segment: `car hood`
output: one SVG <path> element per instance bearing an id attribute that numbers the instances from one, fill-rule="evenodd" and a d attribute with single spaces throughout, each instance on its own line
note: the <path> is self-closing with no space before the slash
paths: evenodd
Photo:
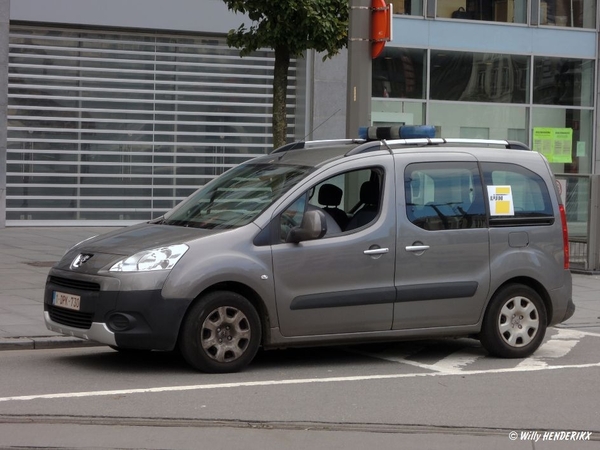
<path id="1" fill-rule="evenodd" d="M 144 223 L 114 231 L 107 234 L 101 235 L 84 242 L 72 250 L 79 252 L 102 253 L 129 256 L 145 249 L 149 249 L 174 244 L 184 243 L 207 236 L 216 234 L 228 231 L 229 230 L 214 230 L 148 223 Z"/>

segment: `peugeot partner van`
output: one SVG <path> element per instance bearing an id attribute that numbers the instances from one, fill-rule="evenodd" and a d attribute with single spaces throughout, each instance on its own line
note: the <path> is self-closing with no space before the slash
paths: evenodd
<path id="1" fill-rule="evenodd" d="M 539 348 L 548 327 L 567 320 L 574 313 L 565 213 L 550 166 L 543 156 L 520 143 L 501 140 L 435 139 L 433 126 L 367 128 L 360 139 L 296 142 L 237 166 L 207 184 L 160 218 L 86 240 L 70 249 L 49 272 L 44 299 L 45 321 L 49 330 L 106 344 L 118 350 L 179 350 L 191 367 L 208 372 L 234 372 L 250 363 L 261 345 L 264 349 L 439 337 L 474 337 L 492 355 L 509 358 L 525 358 Z"/>

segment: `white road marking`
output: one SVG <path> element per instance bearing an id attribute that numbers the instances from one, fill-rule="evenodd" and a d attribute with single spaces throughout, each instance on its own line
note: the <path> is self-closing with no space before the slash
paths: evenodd
<path id="1" fill-rule="evenodd" d="M 600 337 L 600 333 L 597 333 L 585 331 L 571 329 L 561 328 L 556 328 L 557 330 L 566 331 L 570 331 L 578 333 L 584 336 L 589 336 Z"/>
<path id="2" fill-rule="evenodd" d="M 462 373 L 463 368 L 472 364 L 487 354 L 478 352 L 482 348 L 474 347 L 475 350 L 467 347 L 452 353 L 440 360 L 432 364 L 422 363 L 408 359 L 406 359 L 426 347 L 420 347 L 417 351 L 397 353 L 392 350 L 371 353 L 356 351 L 354 353 L 391 362 L 395 362 L 433 371 L 444 372 Z M 544 360 L 560 358 L 568 354 L 576 345 L 580 340 L 586 336 L 591 336 L 600 337 L 600 334 L 570 329 L 552 328 L 555 332 L 532 356 L 524 360 L 517 365 L 521 368 L 534 367 L 547 367 L 548 363 Z"/>
<path id="3" fill-rule="evenodd" d="M 580 341 L 576 340 L 557 340 L 551 339 L 545 343 L 530 357 L 521 362 L 516 366 L 521 368 L 528 367 L 544 367 L 548 366 L 548 362 L 544 360 L 559 358 L 568 354 L 575 346 Z"/>
<path id="4" fill-rule="evenodd" d="M 548 366 L 548 362 L 546 360 L 559 358 L 567 355 L 586 334 L 577 330 L 563 329 L 557 329 L 557 333 L 539 347 L 539 349 L 530 357 L 519 363 L 517 367 L 544 367 Z"/>
<path id="5" fill-rule="evenodd" d="M 442 359 L 430 366 L 433 370 L 437 370 L 441 372 L 462 373 L 462 368 L 468 366 L 484 356 L 486 354 L 470 352 L 464 349 L 453 353 Z"/>
<path id="6" fill-rule="evenodd" d="M 404 364 L 427 370 L 433 370 L 430 365 L 406 359 L 426 347 L 419 347 L 407 352 L 399 352 L 392 350 L 388 350 L 375 353 L 367 352 L 351 349 L 345 349 L 347 352 L 361 355 L 385 361 Z"/>
<path id="7" fill-rule="evenodd" d="M 261 381 L 181 386 L 173 386 L 137 389 L 80 392 L 47 394 L 7 397 L 0 398 L 0 402 L 21 401 L 26 401 L 40 399 L 57 399 L 93 397 L 149 393 L 156 393 L 231 388 L 293 385 L 340 382 L 387 380 L 407 378 L 478 375 L 523 372 L 533 372 L 547 370 L 558 370 L 600 368 L 600 363 L 595 363 L 541 367 L 528 367 L 522 368 L 516 367 L 499 369 L 445 372 L 437 372 L 359 376 L 278 380 L 269 380 Z"/>

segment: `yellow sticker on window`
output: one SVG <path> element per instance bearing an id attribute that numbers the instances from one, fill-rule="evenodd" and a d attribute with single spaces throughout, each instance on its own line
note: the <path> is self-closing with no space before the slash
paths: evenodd
<path id="1" fill-rule="evenodd" d="M 514 207 L 512 195 L 512 190 L 510 185 L 503 186 L 487 186 L 490 212 L 490 216 L 514 216 Z"/>

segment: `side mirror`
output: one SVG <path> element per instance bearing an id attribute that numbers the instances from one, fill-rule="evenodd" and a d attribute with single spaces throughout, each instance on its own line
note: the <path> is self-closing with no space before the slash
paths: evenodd
<path id="1" fill-rule="evenodd" d="M 319 210 L 307 210 L 304 215 L 300 226 L 292 228 L 288 234 L 286 241 L 288 243 L 298 243 L 302 241 L 319 239 L 323 237 L 327 231 L 327 227 L 325 214 Z"/>

